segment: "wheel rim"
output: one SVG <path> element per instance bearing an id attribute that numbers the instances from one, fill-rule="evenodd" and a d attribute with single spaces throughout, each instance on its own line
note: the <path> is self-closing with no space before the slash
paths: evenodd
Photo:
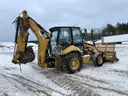
<path id="1" fill-rule="evenodd" d="M 102 64 L 103 60 L 102 56 L 98 56 L 98 64 Z"/>
<path id="2" fill-rule="evenodd" d="M 73 58 L 72 61 L 71 66 L 73 70 L 79 69 L 78 68 L 80 64 L 78 59 L 77 58 Z"/>

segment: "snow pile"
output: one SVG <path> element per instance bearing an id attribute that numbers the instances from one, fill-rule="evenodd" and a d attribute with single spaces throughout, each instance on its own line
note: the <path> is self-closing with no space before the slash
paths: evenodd
<path id="1" fill-rule="evenodd" d="M 0 42 L 0 52 L 14 52 L 14 48 L 15 44 L 12 42 Z M 34 46 L 32 47 L 34 51 L 37 51 L 38 49 L 38 45 L 33 43 L 28 43 L 27 46 Z"/>
<path id="2" fill-rule="evenodd" d="M 16 45 L 12 42 L 0 42 L 0 52 L 13 52 L 14 48 L 14 45 Z"/>

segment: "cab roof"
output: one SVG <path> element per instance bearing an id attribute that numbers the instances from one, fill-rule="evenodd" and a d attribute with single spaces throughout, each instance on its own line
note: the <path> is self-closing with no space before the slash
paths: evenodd
<path id="1" fill-rule="evenodd" d="M 56 26 L 49 29 L 51 32 L 53 29 L 60 28 L 79 28 L 80 30 L 80 27 L 76 26 Z"/>

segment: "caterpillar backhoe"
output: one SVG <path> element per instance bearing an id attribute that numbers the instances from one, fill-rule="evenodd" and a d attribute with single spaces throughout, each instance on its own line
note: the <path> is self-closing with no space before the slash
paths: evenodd
<path id="1" fill-rule="evenodd" d="M 29 33 L 28 30 L 30 28 L 37 38 L 38 42 L 38 65 L 43 68 L 61 68 L 68 73 L 75 73 L 76 71 L 80 71 L 82 67 L 82 64 L 88 64 L 93 63 L 96 67 L 102 66 L 105 60 L 109 60 L 110 62 L 110 58 L 106 58 L 111 56 L 108 56 L 102 51 L 98 51 L 98 47 L 93 46 L 95 45 L 91 45 L 83 42 L 82 35 L 80 27 L 74 26 L 62 26 L 54 27 L 49 29 L 50 32 L 47 32 L 44 28 L 28 15 L 27 11 L 24 10 L 15 20 L 14 22 L 16 25 L 15 45 L 14 55 L 12 61 L 15 64 L 25 64 L 34 60 L 35 56 L 32 46 L 29 46 L 27 45 Z M 115 55 L 114 59 L 116 57 Z"/>

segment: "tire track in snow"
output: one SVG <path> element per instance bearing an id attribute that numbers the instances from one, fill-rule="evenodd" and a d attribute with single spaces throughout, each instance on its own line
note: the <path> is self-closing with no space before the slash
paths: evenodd
<path id="1" fill-rule="evenodd" d="M 82 75 L 78 73 L 79 74 L 65 74 L 64 72 L 58 71 L 56 69 L 54 70 L 42 71 L 41 73 L 47 77 L 49 79 L 53 81 L 53 82 L 59 86 L 68 90 L 70 90 L 74 92 L 74 95 L 77 94 L 80 96 L 91 96 L 95 95 L 96 96 L 101 95 L 97 93 L 97 94 L 92 91 L 94 89 L 98 89 L 103 91 L 107 93 L 108 91 L 108 93 L 111 92 L 114 94 L 118 94 L 120 96 L 128 96 L 128 93 L 122 92 L 121 90 L 113 89 L 115 88 L 110 88 L 103 86 L 105 84 L 109 86 L 111 86 L 111 84 L 110 83 L 103 80 L 101 80 L 91 77 L 87 75 L 82 76 Z M 98 81 L 99 85 L 98 86 L 93 84 L 91 84 L 85 81 L 93 82 L 97 83 Z M 84 94 L 87 93 L 86 95 Z"/>
<path id="2" fill-rule="evenodd" d="M 16 82 L 22 85 L 23 88 L 26 88 L 30 91 L 34 93 L 36 93 L 36 95 L 39 95 L 41 92 L 41 94 L 45 94 L 47 96 L 51 96 L 52 92 L 55 92 L 63 96 L 67 96 L 66 95 L 49 87 L 39 83 L 33 81 L 23 77 L 24 76 L 22 76 L 15 74 L 4 74 L 0 73 L 0 75 L 4 76 L 4 78 L 5 78 L 10 82 L 11 81 L 11 82 L 15 87 L 19 89 L 21 87 L 19 87 L 15 84 Z M 10 80 L 14 80 L 12 81 Z"/>
<path id="3" fill-rule="evenodd" d="M 79 84 L 79 82 L 77 82 L 71 79 L 63 72 L 59 71 L 55 69 L 55 70 L 42 71 L 41 74 L 45 75 L 46 77 L 52 81 L 57 85 L 67 90 L 69 90 L 73 92 L 72 96 L 76 95 L 77 96 L 99 96 L 99 95 L 93 92 L 92 91 L 92 90 L 88 88 L 83 85 Z"/>
<path id="4" fill-rule="evenodd" d="M 20 89 L 21 90 L 24 88 L 26 88 L 30 91 L 34 93 L 38 93 L 39 90 L 34 86 L 32 86 L 32 84 L 28 83 L 29 81 L 26 83 L 23 79 L 23 82 L 21 82 L 21 80 L 16 79 L 10 76 L 9 76 L 2 74 L 2 76 L 3 76 L 10 81 L 13 80 L 14 81 L 13 85 L 15 86 L 18 86 L 14 83 L 18 82 L 17 83 L 21 84 L 23 88 L 21 88 Z M 45 92 L 46 91 L 41 90 L 41 94 L 42 93 L 46 95 L 51 96 Z M 19 90 L 19 86 L 18 88 Z M 19 79 L 20 79 L 20 78 L 19 77 Z M 33 84 L 33 85 L 34 85 L 35 84 Z M 17 88 L 17 87 L 16 87 L 16 88 Z"/>
<path id="5" fill-rule="evenodd" d="M 110 92 L 118 93 L 119 95 L 123 95 L 128 96 L 128 93 L 123 92 L 120 90 L 119 90 L 112 88 L 108 88 L 104 86 L 100 85 L 103 84 L 111 85 L 111 84 L 105 81 L 93 78 L 94 77 L 90 77 L 87 75 L 82 76 L 81 74 L 76 74 L 72 76 L 69 77 L 71 78 L 77 82 L 79 82 L 79 80 L 77 79 L 83 79 L 84 82 L 80 82 L 82 85 L 86 85 L 94 89 L 97 88 L 103 90 L 105 90 L 107 93 L 107 91 Z M 93 85 L 95 84 L 90 84 L 87 82 L 85 81 L 87 80 L 90 79 L 88 80 L 92 82 L 93 80 L 96 84 L 96 82 L 102 83 L 97 86 Z"/>
<path id="6" fill-rule="evenodd" d="M 127 70 L 123 70 L 119 69 L 118 70 L 114 69 L 112 69 L 108 71 L 113 72 L 119 75 L 128 77 L 128 71 Z"/>
<path id="7" fill-rule="evenodd" d="M 20 87 L 19 87 L 6 76 L 2 74 L 0 74 L 1 75 L 6 79 L 18 89 L 20 89 Z"/>

